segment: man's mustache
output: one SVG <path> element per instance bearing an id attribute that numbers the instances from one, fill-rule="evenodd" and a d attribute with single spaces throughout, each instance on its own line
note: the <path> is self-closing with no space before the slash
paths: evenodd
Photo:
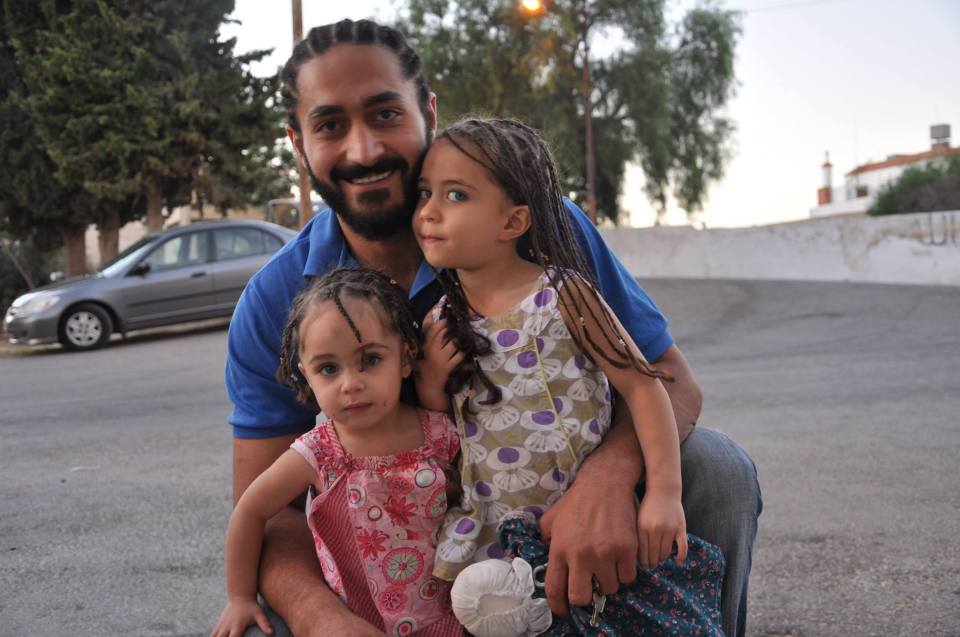
<path id="1" fill-rule="evenodd" d="M 401 174 L 405 174 L 409 167 L 407 162 L 400 156 L 382 158 L 370 166 L 358 164 L 338 165 L 331 170 L 331 176 L 335 181 L 361 179 L 367 176 L 395 170 L 399 170 Z"/>

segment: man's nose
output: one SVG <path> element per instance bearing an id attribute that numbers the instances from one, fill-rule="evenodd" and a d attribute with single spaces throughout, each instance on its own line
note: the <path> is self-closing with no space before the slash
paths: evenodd
<path id="1" fill-rule="evenodd" d="M 384 147 L 377 132 L 364 124 L 359 124 L 352 127 L 347 139 L 346 160 L 351 163 L 367 166 L 371 165 L 381 158 L 384 151 Z"/>

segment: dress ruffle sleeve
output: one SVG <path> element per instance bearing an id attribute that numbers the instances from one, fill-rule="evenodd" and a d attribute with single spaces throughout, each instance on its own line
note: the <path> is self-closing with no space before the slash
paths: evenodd
<path id="1" fill-rule="evenodd" d="M 296 451 L 307 460 L 318 474 L 322 488 L 321 492 L 327 491 L 344 471 L 346 460 L 341 446 L 331 423 L 328 421 L 321 424 L 298 438 L 291 444 L 291 448 Z"/>

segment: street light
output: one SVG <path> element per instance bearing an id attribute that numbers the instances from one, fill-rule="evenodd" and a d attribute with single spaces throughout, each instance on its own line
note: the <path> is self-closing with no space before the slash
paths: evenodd
<path id="1" fill-rule="evenodd" d="M 543 7 L 542 3 L 538 0 L 522 0 L 521 5 L 524 11 L 530 14 L 538 14 L 543 11 Z"/>
<path id="2" fill-rule="evenodd" d="M 587 201 L 586 211 L 593 223 L 597 224 L 597 212 L 595 186 L 596 174 L 592 119 L 592 82 L 590 76 L 589 54 L 590 50 L 588 37 L 590 24 L 589 0 L 579 0 L 577 7 L 578 27 L 578 48 L 582 48 L 581 91 L 583 99 L 585 138 L 585 158 Z M 521 7 L 523 11 L 531 15 L 539 15 L 545 11 L 544 4 L 539 0 L 521 0 Z"/>

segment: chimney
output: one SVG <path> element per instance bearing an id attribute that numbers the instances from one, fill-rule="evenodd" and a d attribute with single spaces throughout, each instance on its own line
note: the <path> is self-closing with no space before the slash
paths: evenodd
<path id="1" fill-rule="evenodd" d="M 940 148 L 945 149 L 950 149 L 950 139 L 951 133 L 949 124 L 939 124 L 930 126 L 931 148 L 934 149 Z"/>
<path id="2" fill-rule="evenodd" d="M 829 152 L 825 152 L 825 161 L 822 167 L 823 180 L 822 185 L 817 191 L 818 205 L 822 206 L 832 202 L 832 165 L 829 160 Z"/>

